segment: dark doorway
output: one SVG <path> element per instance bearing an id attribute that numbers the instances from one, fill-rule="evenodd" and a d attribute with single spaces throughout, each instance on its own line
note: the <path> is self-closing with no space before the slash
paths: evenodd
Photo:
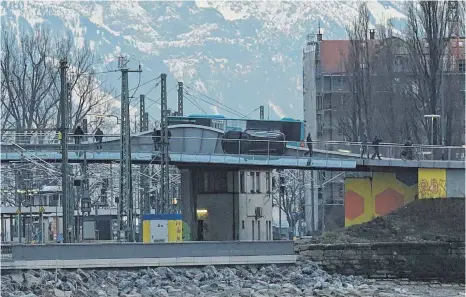
<path id="1" fill-rule="evenodd" d="M 204 240 L 203 233 L 204 227 L 203 220 L 198 220 L 197 223 L 197 239 L 198 241 L 202 241 Z"/>

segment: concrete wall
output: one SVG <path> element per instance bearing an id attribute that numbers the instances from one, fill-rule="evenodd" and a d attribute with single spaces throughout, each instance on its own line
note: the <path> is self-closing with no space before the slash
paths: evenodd
<path id="1" fill-rule="evenodd" d="M 229 242 L 196 242 L 174 243 L 114 243 L 92 244 L 71 244 L 37 245 L 14 245 L 12 248 L 12 255 L 14 260 L 63 260 L 96 259 L 115 259 L 138 258 L 166 258 L 189 257 L 226 256 L 244 256 L 267 255 L 293 255 L 293 241 L 261 242 Z"/>
<path id="2" fill-rule="evenodd" d="M 315 262 L 328 272 L 350 275 L 359 275 L 372 278 L 406 278 L 414 280 L 440 279 L 446 281 L 457 281 L 464 282 L 465 274 L 465 251 L 464 242 L 441 242 L 407 243 L 337 244 L 332 245 L 318 244 L 307 244 L 303 242 L 295 247 L 299 255 L 297 260 L 310 260 Z"/>
<path id="3" fill-rule="evenodd" d="M 419 187 L 418 190 L 420 199 L 429 198 L 438 198 L 465 197 L 465 169 L 422 169 L 420 168 L 418 172 Z"/>
<path id="4" fill-rule="evenodd" d="M 419 168 L 417 172 L 411 171 L 392 173 L 376 172 L 372 173 L 372 176 L 359 178 L 345 178 L 345 226 L 349 226 L 369 221 L 378 216 L 385 215 L 416 199 L 456 197 L 465 197 L 465 173 L 463 169 L 427 169 Z"/>
<path id="5" fill-rule="evenodd" d="M 205 241 L 220 241 L 233 240 L 233 218 L 234 220 L 233 211 L 234 206 L 233 203 L 233 194 L 197 194 L 197 209 L 207 209 L 208 214 L 204 222 L 204 231 L 203 236 Z"/>
<path id="6" fill-rule="evenodd" d="M 209 194 L 203 193 L 197 194 L 197 210 L 206 209 L 208 214 L 204 222 L 204 240 L 258 240 L 262 241 L 267 240 L 272 240 L 272 198 L 270 193 L 267 193 L 267 189 L 271 189 L 271 174 L 269 179 L 267 179 L 266 171 L 253 171 L 228 172 L 228 193 Z M 262 217 L 256 217 L 255 211 L 257 206 L 262 208 Z M 240 174 L 244 175 L 243 187 L 240 185 L 241 179 Z M 255 175 L 253 179 L 251 174 Z M 268 181 L 269 187 L 266 186 Z"/>
<path id="7" fill-rule="evenodd" d="M 447 197 L 451 198 L 454 197 L 465 197 L 465 172 L 464 170 L 460 170 L 448 169 L 446 173 L 447 180 L 446 183 L 447 187 L 446 191 Z"/>

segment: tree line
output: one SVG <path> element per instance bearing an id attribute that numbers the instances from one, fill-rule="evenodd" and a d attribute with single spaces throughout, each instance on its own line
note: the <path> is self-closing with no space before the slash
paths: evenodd
<path id="1" fill-rule="evenodd" d="M 16 129 L 20 131 L 26 131 L 32 129 L 47 129 L 59 127 L 59 114 L 60 88 L 59 65 L 60 60 L 65 59 L 68 63 L 68 79 L 71 95 L 70 128 L 74 130 L 90 112 L 106 114 L 111 107 L 111 89 L 104 85 L 105 81 L 98 77 L 95 70 L 96 66 L 103 63 L 101 58 L 95 55 L 88 42 L 79 45 L 70 34 L 66 35 L 53 35 L 48 28 L 36 27 L 31 30 L 19 29 L 19 36 L 4 26 L 1 39 L 2 55 L 0 63 L 1 79 L 1 129 Z M 102 125 L 102 118 L 98 118 L 88 124 L 91 131 Z"/>
<path id="2" fill-rule="evenodd" d="M 441 120 L 445 121 L 445 145 L 463 145 L 462 138 L 464 131 L 464 20 L 465 6 L 464 2 L 432 1 L 409 1 L 405 3 L 407 18 L 405 27 L 397 31 L 391 20 L 372 29 L 370 23 L 370 13 L 366 3 L 359 5 L 357 15 L 347 27 L 349 43 L 347 55 L 342 55 L 343 65 L 348 93 L 337 108 L 338 129 L 347 140 L 360 141 L 365 131 L 371 137 L 378 136 L 383 138 L 385 142 L 401 143 L 409 137 L 416 143 L 442 144 Z M 424 115 L 441 115 L 443 119 L 435 120 L 432 132 L 430 119 Z M 372 39 L 370 32 L 371 28 L 376 37 Z M 429 137 L 433 131 L 433 143 Z"/>

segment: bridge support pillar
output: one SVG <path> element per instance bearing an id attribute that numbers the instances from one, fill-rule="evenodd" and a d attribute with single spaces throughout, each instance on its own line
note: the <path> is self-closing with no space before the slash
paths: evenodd
<path id="1" fill-rule="evenodd" d="M 194 185 L 193 178 L 194 178 L 193 173 L 191 169 L 180 169 L 181 179 L 181 203 L 182 217 L 185 224 L 189 229 L 189 240 L 197 240 L 197 215 L 196 211 L 197 207 L 197 196 Z"/>

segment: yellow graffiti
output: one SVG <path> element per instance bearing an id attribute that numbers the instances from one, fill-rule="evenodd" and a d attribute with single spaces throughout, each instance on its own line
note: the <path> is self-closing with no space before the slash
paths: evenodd
<path id="1" fill-rule="evenodd" d="M 446 192 L 446 180 L 442 179 L 436 180 L 438 179 L 432 178 L 431 178 L 429 182 L 427 179 L 422 179 L 419 184 L 419 194 L 421 199 L 424 198 L 435 198 L 440 197 L 438 198 L 444 197 L 444 193 Z"/>
<path id="2" fill-rule="evenodd" d="M 433 198 L 446 198 L 446 169 L 419 169 L 418 174 L 418 194 L 420 199 Z"/>

